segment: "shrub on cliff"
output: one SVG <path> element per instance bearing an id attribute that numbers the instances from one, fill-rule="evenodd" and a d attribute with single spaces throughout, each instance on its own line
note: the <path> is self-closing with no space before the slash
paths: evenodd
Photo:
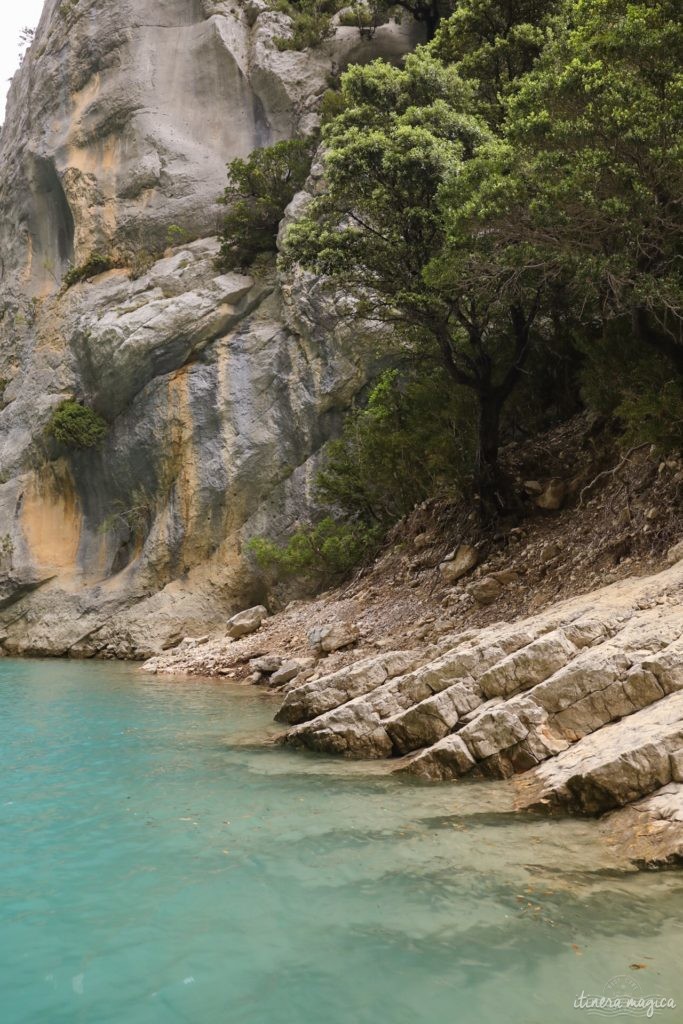
<path id="1" fill-rule="evenodd" d="M 310 137 L 305 139 L 286 140 L 254 151 L 245 159 L 237 158 L 228 164 L 229 182 L 220 201 L 228 207 L 221 235 L 221 246 L 217 264 L 225 271 L 245 268 L 261 253 L 275 252 L 278 228 L 286 207 L 294 196 L 303 186 L 308 175 L 316 141 Z"/>
<path id="2" fill-rule="evenodd" d="M 65 400 L 54 411 L 46 429 L 47 434 L 66 447 L 78 449 L 83 449 L 95 447 L 101 442 L 107 431 L 107 424 L 94 410 L 74 400 Z"/>
<path id="3" fill-rule="evenodd" d="M 297 530 L 283 546 L 264 538 L 255 538 L 248 544 L 248 549 L 262 568 L 274 571 L 278 578 L 302 577 L 321 583 L 328 583 L 347 575 L 353 568 L 376 552 L 382 537 L 382 530 L 359 521 L 353 522 L 337 522 L 330 517 L 326 517 L 316 525 Z"/>
<path id="4" fill-rule="evenodd" d="M 343 5 L 343 0 L 279 0 L 275 8 L 288 15 L 292 22 L 291 36 L 275 38 L 276 45 L 281 51 L 290 50 L 303 50 L 317 46 L 333 34 L 334 28 L 332 18 Z"/>
<path id="5" fill-rule="evenodd" d="M 117 261 L 112 257 L 98 252 L 94 252 L 81 264 L 70 267 L 63 277 L 63 287 L 67 289 L 78 283 L 85 281 L 109 270 L 113 269 L 119 265 Z"/>

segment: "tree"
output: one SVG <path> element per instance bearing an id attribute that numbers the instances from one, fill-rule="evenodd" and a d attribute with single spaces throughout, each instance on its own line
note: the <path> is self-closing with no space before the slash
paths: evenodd
<path id="1" fill-rule="evenodd" d="M 483 119 L 470 113 L 473 91 L 453 67 L 445 66 L 425 49 L 407 58 L 403 71 L 379 62 L 351 69 L 343 78 L 342 92 L 347 108 L 324 129 L 326 192 L 310 205 L 303 220 L 291 227 L 285 239 L 284 263 L 301 263 L 358 295 L 356 315 L 398 328 L 404 349 L 415 360 L 438 357 L 454 385 L 469 389 L 477 399 L 479 428 L 475 478 L 483 513 L 489 518 L 504 501 L 498 467 L 499 425 L 502 408 L 520 377 L 533 340 L 532 329 L 539 310 L 539 295 L 523 286 L 501 295 L 494 275 L 477 273 L 476 240 L 469 239 L 464 249 L 448 230 L 448 211 L 443 202 L 444 188 L 492 137 Z"/>
<path id="2" fill-rule="evenodd" d="M 506 277 L 531 273 L 546 285 L 559 284 L 571 291 L 578 315 L 587 323 L 619 321 L 644 345 L 666 357 L 683 375 L 683 291 L 681 277 L 681 228 L 683 96 L 680 73 L 683 37 L 678 8 L 671 0 L 585 0 L 572 6 L 567 24 L 557 23 L 539 62 L 510 99 L 502 139 L 481 148 L 451 192 L 450 203 L 463 233 L 485 233 Z"/>
<path id="3" fill-rule="evenodd" d="M 221 200 L 229 209 L 224 221 L 218 261 L 223 270 L 242 269 L 249 265 L 258 254 L 276 251 L 276 239 L 280 222 L 287 206 L 297 191 L 301 189 L 308 175 L 314 150 L 314 139 L 309 138 L 281 141 L 269 147 L 254 150 L 247 159 L 236 158 L 228 165 L 229 181 Z"/>
<path id="4" fill-rule="evenodd" d="M 558 0 L 459 0 L 451 17 L 441 22 L 431 50 L 443 63 L 456 64 L 461 76 L 476 83 L 476 101 L 479 111 L 491 122 L 498 123 L 502 119 L 505 108 L 505 98 L 514 82 L 532 69 L 545 44 L 548 28 L 552 24 L 560 5 Z"/>

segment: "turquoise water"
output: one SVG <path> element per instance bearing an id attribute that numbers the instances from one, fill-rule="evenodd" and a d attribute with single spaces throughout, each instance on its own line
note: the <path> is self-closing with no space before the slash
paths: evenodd
<path id="1" fill-rule="evenodd" d="M 271 697 L 223 682 L 150 678 L 134 667 L 113 664 L 0 660 L 0 888 L 0 1021 L 4 1024 L 404 1024 L 561 1024 L 590 1017 L 572 1004 L 580 992 L 599 993 L 617 975 L 648 993 L 662 993 L 682 1006 L 683 877 L 675 873 L 627 874 L 608 861 L 592 823 L 524 821 L 503 812 L 509 799 L 505 786 L 486 784 L 427 787 L 392 781 L 380 766 L 361 766 L 293 754 L 264 742 L 274 734 Z M 683 1020 L 680 1009 L 663 1011 L 657 1020 Z"/>

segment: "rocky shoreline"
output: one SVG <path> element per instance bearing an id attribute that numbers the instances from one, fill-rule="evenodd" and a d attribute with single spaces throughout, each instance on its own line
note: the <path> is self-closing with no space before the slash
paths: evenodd
<path id="1" fill-rule="evenodd" d="M 358 636 L 342 624 L 311 632 L 309 658 L 283 657 L 273 651 L 241 662 L 251 670 L 250 681 L 267 681 L 283 695 L 276 719 L 288 727 L 281 741 L 292 747 L 358 759 L 393 758 L 396 772 L 430 782 L 471 778 L 512 778 L 519 810 L 558 814 L 607 815 L 603 823 L 606 841 L 624 846 L 631 862 L 640 867 L 661 867 L 683 862 L 683 559 L 678 545 L 670 555 L 671 566 L 654 575 L 621 580 L 604 588 L 554 604 L 542 612 L 523 619 L 442 635 L 437 642 L 405 650 L 393 646 L 349 661 L 348 653 Z M 222 642 L 222 668 L 216 666 L 216 674 L 229 674 L 240 658 L 228 642 L 201 638 L 145 663 L 151 672 L 187 671 L 191 664 L 204 667 Z M 346 647 L 346 663 L 335 669 L 333 652 Z"/>

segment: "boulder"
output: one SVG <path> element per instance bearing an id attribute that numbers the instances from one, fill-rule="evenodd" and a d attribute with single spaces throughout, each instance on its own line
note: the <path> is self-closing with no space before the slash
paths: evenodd
<path id="1" fill-rule="evenodd" d="M 450 689 L 437 693 L 386 721 L 385 726 L 393 744 L 394 753 L 401 755 L 434 743 L 450 732 L 458 721 L 458 703 Z"/>
<path id="2" fill-rule="evenodd" d="M 540 564 L 545 564 L 551 561 L 562 553 L 562 544 L 558 541 L 551 541 L 542 547 L 537 557 Z"/>
<path id="3" fill-rule="evenodd" d="M 510 568 L 504 570 L 496 571 L 490 573 L 490 577 L 502 585 L 505 586 L 519 581 L 519 572 Z"/>
<path id="4" fill-rule="evenodd" d="M 599 814 L 637 800 L 674 781 L 679 775 L 680 756 L 683 752 L 683 693 L 677 692 L 665 697 L 649 706 L 585 737 L 564 751 L 520 778 L 518 785 L 520 807 L 537 810 L 562 810 L 591 815 Z"/>
<path id="5" fill-rule="evenodd" d="M 561 508 L 566 498 L 567 492 L 567 487 L 565 482 L 558 478 L 553 478 L 545 487 L 543 490 L 534 500 L 535 505 L 540 508 L 546 510 L 557 510 Z"/>
<path id="6" fill-rule="evenodd" d="M 197 647 L 205 645 L 210 639 L 209 634 L 201 637 L 184 637 L 175 649 L 184 651 L 196 649 Z"/>
<path id="7" fill-rule="evenodd" d="M 453 559 L 442 562 L 439 566 L 439 572 L 446 583 L 451 584 L 455 582 L 470 571 L 476 566 L 478 559 L 478 553 L 476 548 L 467 544 L 461 544 L 456 551 Z"/>
<path id="8" fill-rule="evenodd" d="M 297 676 L 302 671 L 313 666 L 315 659 L 311 658 L 306 658 L 304 659 L 290 659 L 283 661 L 280 667 L 271 676 L 269 682 L 271 686 L 279 686 L 289 682 Z"/>
<path id="9" fill-rule="evenodd" d="M 250 666 L 257 672 L 269 675 L 279 670 L 283 662 L 283 657 L 273 654 L 268 654 L 250 660 Z"/>
<path id="10" fill-rule="evenodd" d="M 355 664 L 309 681 L 293 690 L 286 697 L 275 719 L 289 724 L 298 724 L 318 716 L 355 698 L 370 692 L 389 679 L 410 671 L 426 658 L 416 651 L 387 652 L 377 656 L 364 659 Z"/>
<path id="11" fill-rule="evenodd" d="M 233 616 L 228 620 L 227 627 L 228 635 L 234 639 L 238 639 L 242 637 L 253 633 L 259 629 L 264 618 L 267 617 L 267 610 L 264 606 L 260 605 L 242 611 Z"/>
<path id="12" fill-rule="evenodd" d="M 482 605 L 487 605 L 492 603 L 499 597 L 503 590 L 503 584 L 498 580 L 492 576 L 488 576 L 470 585 L 469 592 L 476 602 Z"/>
<path id="13" fill-rule="evenodd" d="M 651 869 L 683 864 L 683 785 L 677 780 L 660 788 L 649 796 L 629 806 L 613 812 L 606 818 L 601 830 L 607 842 L 621 856 L 625 856 L 635 867 Z"/>
<path id="14" fill-rule="evenodd" d="M 320 653 L 330 653 L 351 645 L 359 639 L 360 633 L 357 626 L 352 624 L 340 622 L 317 627 L 310 631 L 308 635 L 309 643 L 314 650 Z"/>

